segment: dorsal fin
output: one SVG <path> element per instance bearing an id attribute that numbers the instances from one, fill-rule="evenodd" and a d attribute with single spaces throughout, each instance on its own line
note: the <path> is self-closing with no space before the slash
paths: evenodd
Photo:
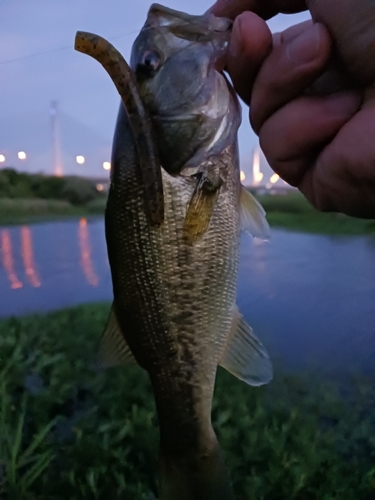
<path id="1" fill-rule="evenodd" d="M 107 323 L 100 342 L 98 353 L 98 363 L 101 368 L 108 368 L 124 364 L 129 364 L 137 363 L 126 341 L 119 324 L 117 318 L 113 303 L 112 305 Z"/>

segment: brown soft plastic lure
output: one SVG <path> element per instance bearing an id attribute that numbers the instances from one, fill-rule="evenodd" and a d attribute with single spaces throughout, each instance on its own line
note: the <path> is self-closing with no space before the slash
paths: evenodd
<path id="1" fill-rule="evenodd" d="M 163 188 L 159 156 L 153 133 L 151 120 L 141 100 L 133 72 L 119 51 L 109 42 L 98 35 L 78 30 L 75 40 L 75 49 L 92 57 L 98 61 L 109 74 L 120 95 L 129 119 L 130 125 L 133 131 L 140 164 L 142 180 L 145 192 L 147 209 L 151 224 L 160 225 L 164 219 L 164 209 Z"/>

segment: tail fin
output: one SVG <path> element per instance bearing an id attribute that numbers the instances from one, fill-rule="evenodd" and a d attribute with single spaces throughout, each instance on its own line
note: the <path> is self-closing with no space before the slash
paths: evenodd
<path id="1" fill-rule="evenodd" d="M 159 500 L 234 500 L 234 497 L 229 476 L 224 464 L 216 437 L 215 436 L 213 446 L 209 452 L 203 455 L 197 453 L 196 455 L 187 457 L 168 457 L 161 452 L 159 464 Z"/>

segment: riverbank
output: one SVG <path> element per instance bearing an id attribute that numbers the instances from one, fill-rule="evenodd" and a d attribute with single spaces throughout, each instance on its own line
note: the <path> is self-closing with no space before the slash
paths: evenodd
<path id="1" fill-rule="evenodd" d="M 293 193 L 286 195 L 268 195 L 258 196 L 259 200 L 267 212 L 267 218 L 271 227 L 279 228 L 294 231 L 319 234 L 344 235 L 375 235 L 375 221 L 352 218 L 341 214 L 327 213 L 321 213 L 310 206 L 303 196 L 298 193 Z M 0 225 L 32 224 L 45 221 L 60 220 L 74 217 L 103 216 L 106 204 L 106 198 L 95 199 L 88 203 L 77 206 L 65 201 L 37 199 L 0 199 Z"/>
<path id="2" fill-rule="evenodd" d="M 41 316 L 2 320 L 0 325 L 0 490 L 6 497 L 27 500 L 68 498 L 72 500 L 88 498 L 105 499 L 134 498 L 148 500 L 152 498 L 151 491 L 155 490 L 158 431 L 152 394 L 146 374 L 137 366 L 120 367 L 104 372 L 95 371 L 94 362 L 97 345 L 109 310 L 109 304 L 92 304 Z M 238 500 L 251 498 L 311 500 L 344 498 L 348 500 L 369 500 L 374 490 L 375 473 L 374 462 L 375 452 L 370 411 L 375 403 L 371 382 L 357 380 L 353 391 L 347 391 L 345 401 L 334 387 L 303 374 L 297 377 L 281 373 L 276 367 L 274 381 L 265 388 L 251 388 L 220 369 L 213 407 L 213 420 L 231 475 Z"/>
<path id="3" fill-rule="evenodd" d="M 80 205 L 74 205 L 66 201 L 62 201 L 51 199 L 14 199 L 0 198 L 0 225 L 8 225 L 31 224 L 47 221 L 56 220 L 62 220 L 76 217 L 103 216 L 106 203 L 106 199 L 93 200 L 87 203 Z"/>
<path id="4" fill-rule="evenodd" d="M 30 174 L 23 172 L 19 172 L 11 168 L 0 169 L 0 225 L 25 224 L 77 216 L 86 216 L 92 214 L 103 214 L 106 202 L 106 196 L 103 184 L 96 184 L 91 180 L 87 178 L 72 176 L 58 177 L 39 174 Z"/>
<path id="5" fill-rule="evenodd" d="M 257 197 L 267 213 L 267 218 L 271 227 L 275 227 L 295 231 L 310 233 L 336 235 L 375 235 L 375 220 L 367 220 L 350 217 L 342 214 L 332 213 L 322 213 L 313 208 L 301 194 L 296 192 L 285 195 L 263 195 Z"/>

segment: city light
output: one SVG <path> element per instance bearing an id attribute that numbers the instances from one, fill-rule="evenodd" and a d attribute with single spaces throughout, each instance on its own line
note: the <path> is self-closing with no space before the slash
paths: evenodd
<path id="1" fill-rule="evenodd" d="M 275 174 L 271 176 L 270 181 L 273 184 L 275 184 L 280 178 L 278 174 Z"/>
<path id="2" fill-rule="evenodd" d="M 85 158 L 83 156 L 79 155 L 80 156 L 76 156 L 76 162 L 79 164 L 84 164 L 85 162 Z"/>
<path id="3" fill-rule="evenodd" d="M 241 182 L 245 181 L 246 180 L 246 176 L 244 172 L 242 170 L 240 173 L 240 178 Z"/>
<path id="4" fill-rule="evenodd" d="M 104 186 L 102 184 L 98 184 L 97 183 L 96 188 L 98 192 L 102 192 L 104 190 Z"/>
<path id="5" fill-rule="evenodd" d="M 0 160 L 1 164 L 3 161 L 4 163 L 6 159 L 4 155 L 2 154 L 0 154 Z"/>
<path id="6" fill-rule="evenodd" d="M 24 151 L 20 151 L 19 153 L 18 151 L 18 158 L 21 160 L 25 160 L 26 158 L 26 153 Z"/>
<path id="7" fill-rule="evenodd" d="M 257 184 L 261 182 L 263 178 L 263 174 L 260 171 L 260 152 L 259 148 L 254 149 L 253 160 L 253 184 Z"/>
<path id="8" fill-rule="evenodd" d="M 109 162 L 104 162 L 103 165 L 103 169 L 106 170 L 110 170 L 111 168 L 111 163 Z"/>

